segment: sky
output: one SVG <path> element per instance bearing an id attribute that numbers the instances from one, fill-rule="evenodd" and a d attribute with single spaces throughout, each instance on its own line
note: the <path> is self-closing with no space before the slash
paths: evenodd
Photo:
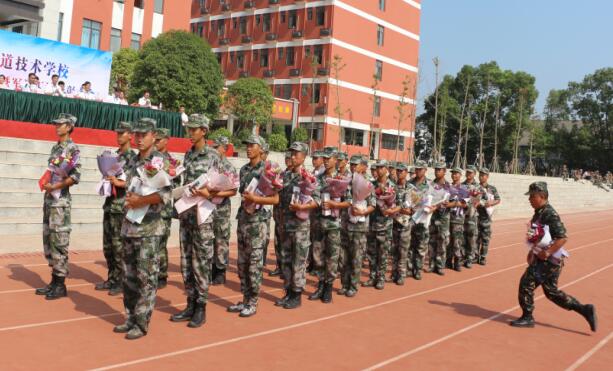
<path id="1" fill-rule="evenodd" d="M 550 89 L 564 89 L 570 81 L 581 81 L 585 75 L 604 67 L 613 67 L 613 0 L 422 0 L 419 66 L 419 86 L 418 93 L 419 109 L 423 111 L 423 98 L 435 90 L 435 69 L 431 59 L 438 56 L 440 76 L 447 74 L 455 75 L 464 64 L 476 65 L 495 60 L 503 70 L 522 70 L 535 76 L 537 89 L 539 93 L 535 113 L 542 113 Z"/>

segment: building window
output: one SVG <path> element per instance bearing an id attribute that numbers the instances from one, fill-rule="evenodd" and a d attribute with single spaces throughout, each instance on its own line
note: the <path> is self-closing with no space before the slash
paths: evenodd
<path id="1" fill-rule="evenodd" d="M 232 28 L 235 29 L 239 28 L 238 27 L 238 18 L 233 18 L 233 24 Z"/>
<path id="2" fill-rule="evenodd" d="M 379 96 L 375 96 L 374 99 L 373 104 L 374 102 L 373 111 L 373 116 L 376 117 L 380 117 L 381 105 L 381 99 Z"/>
<path id="3" fill-rule="evenodd" d="M 321 91 L 321 84 L 314 84 L 313 87 L 313 93 L 311 98 L 311 102 L 312 104 L 319 103 L 320 99 Z"/>
<path id="4" fill-rule="evenodd" d="M 310 21 L 314 20 L 313 19 L 313 8 L 308 8 L 307 11 L 307 19 Z"/>
<path id="5" fill-rule="evenodd" d="M 397 135 L 387 134 L 383 133 L 382 136 L 381 145 L 383 149 L 396 150 L 397 145 L 400 151 L 404 150 L 404 138 L 401 136 L 399 139 Z"/>
<path id="6" fill-rule="evenodd" d="M 323 46 L 321 45 L 315 45 L 314 48 L 314 56 L 318 64 L 322 64 L 323 56 Z"/>
<path id="7" fill-rule="evenodd" d="M 216 53 L 216 56 L 218 64 L 221 66 L 222 58 L 222 57 L 221 53 Z"/>
<path id="8" fill-rule="evenodd" d="M 64 14 L 65 13 L 61 12 L 59 13 L 58 24 L 57 37 L 57 41 L 61 41 L 62 35 L 63 24 Z"/>
<path id="9" fill-rule="evenodd" d="M 245 59 L 244 56 L 244 52 L 242 51 L 238 51 L 237 54 L 237 66 L 239 69 L 243 69 L 244 67 L 244 63 Z"/>
<path id="10" fill-rule="evenodd" d="M 82 37 L 81 46 L 95 49 L 99 49 L 100 45 L 100 40 L 101 24 L 102 23 L 86 19 L 83 19 Z"/>
<path id="11" fill-rule="evenodd" d="M 223 37 L 225 32 L 225 23 L 223 19 L 221 19 L 217 21 L 217 33 L 219 37 Z"/>
<path id="12" fill-rule="evenodd" d="M 295 29 L 297 25 L 298 19 L 297 11 L 296 10 L 292 10 L 289 12 L 288 27 L 290 29 Z"/>
<path id="13" fill-rule="evenodd" d="M 254 60 L 258 60 L 259 53 L 258 50 L 254 50 L 253 53 L 253 58 Z"/>
<path id="14" fill-rule="evenodd" d="M 140 34 L 132 33 L 130 47 L 135 50 L 136 50 L 140 49 L 141 37 L 141 35 Z"/>
<path id="15" fill-rule="evenodd" d="M 121 31 L 120 29 L 112 28 L 111 30 L 110 51 L 113 52 L 120 50 L 121 46 Z"/>
<path id="16" fill-rule="evenodd" d="M 375 67 L 375 72 L 374 74 L 376 79 L 380 81 L 382 80 L 382 71 L 383 65 L 382 61 L 378 60 L 376 60 Z"/>
<path id="17" fill-rule="evenodd" d="M 286 11 L 282 11 L 281 13 L 280 11 L 280 21 L 281 23 L 285 23 L 286 19 Z"/>
<path id="18" fill-rule="evenodd" d="M 313 140 L 317 141 L 321 141 L 323 136 L 323 123 L 319 122 L 315 122 L 313 123 L 307 122 L 309 123 L 302 123 L 301 126 L 306 129 L 308 134 L 308 138 L 313 138 Z"/>
<path id="19" fill-rule="evenodd" d="M 164 0 L 155 0 L 154 3 L 154 12 L 159 14 L 163 14 L 164 2 Z"/>
<path id="20" fill-rule="evenodd" d="M 255 17 L 256 23 L 256 25 L 260 25 L 261 19 L 260 13 L 259 15 L 258 13 Z"/>
<path id="21" fill-rule="evenodd" d="M 345 144 L 349 145 L 362 146 L 364 145 L 364 132 L 363 130 L 348 128 L 343 128 L 344 134 L 344 140 Z"/>
<path id="22" fill-rule="evenodd" d="M 260 67 L 268 67 L 269 63 L 269 50 L 267 49 L 262 49 L 260 53 Z"/>
<path id="23" fill-rule="evenodd" d="M 144 0 L 135 0 L 134 3 L 134 7 L 137 8 L 143 9 L 144 7 Z"/>
<path id="24" fill-rule="evenodd" d="M 285 50 L 281 47 L 279 48 L 278 49 L 278 60 L 282 60 L 283 58 L 283 50 Z"/>
<path id="25" fill-rule="evenodd" d="M 285 59 L 286 61 L 286 65 L 289 66 L 293 66 L 295 62 L 295 54 L 294 47 L 287 47 Z"/>
<path id="26" fill-rule="evenodd" d="M 325 7 L 317 7 L 316 10 L 316 17 L 317 25 L 319 26 L 323 26 L 325 22 Z"/>
<path id="27" fill-rule="evenodd" d="M 290 99 L 292 94 L 292 85 L 290 84 L 281 84 L 275 86 L 275 96 L 279 98 L 286 99 Z"/>
<path id="28" fill-rule="evenodd" d="M 385 0 L 379 0 L 379 10 L 384 11 L 385 11 Z"/>
<path id="29" fill-rule="evenodd" d="M 311 48 L 310 46 L 306 46 L 305 49 L 305 56 L 308 57 L 311 55 Z"/>
<path id="30" fill-rule="evenodd" d="M 384 42 L 384 27 L 380 25 L 378 25 L 377 28 L 377 45 L 382 46 L 383 46 Z"/>
<path id="31" fill-rule="evenodd" d="M 234 52 L 230 52 L 230 63 L 233 64 L 234 62 Z"/>
<path id="32" fill-rule="evenodd" d="M 204 31 L 204 25 L 203 23 L 199 23 L 198 26 L 198 32 L 199 36 L 201 36 L 202 38 Z"/>
<path id="33" fill-rule="evenodd" d="M 304 97 L 308 96 L 308 86 L 307 84 L 303 84 L 301 87 L 301 96 Z"/>
<path id="34" fill-rule="evenodd" d="M 267 13 L 263 15 L 263 31 L 265 32 L 269 32 L 271 29 L 271 14 L 269 13 Z"/>
<path id="35" fill-rule="evenodd" d="M 240 20 L 240 32 L 241 34 L 245 34 L 247 31 L 247 17 L 241 17 Z"/>

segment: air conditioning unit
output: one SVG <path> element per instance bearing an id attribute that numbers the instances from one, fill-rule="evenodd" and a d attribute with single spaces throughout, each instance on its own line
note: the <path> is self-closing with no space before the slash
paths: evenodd
<path id="1" fill-rule="evenodd" d="M 317 69 L 317 75 L 321 76 L 325 76 L 329 75 L 329 68 L 328 68 L 321 67 Z"/>
<path id="2" fill-rule="evenodd" d="M 320 31 L 320 37 L 327 37 L 331 36 L 331 29 L 329 28 L 321 28 Z"/>
<path id="3" fill-rule="evenodd" d="M 319 106 L 315 108 L 315 115 L 325 115 L 326 113 L 326 107 L 324 106 Z"/>
<path id="4" fill-rule="evenodd" d="M 271 5 L 275 5 L 279 4 L 280 1 L 278 0 L 269 0 L 269 4 Z"/>
<path id="5" fill-rule="evenodd" d="M 223 38 L 219 40 L 219 44 L 222 45 L 228 45 L 230 41 L 228 38 Z"/>
<path id="6" fill-rule="evenodd" d="M 222 5 L 222 11 L 227 12 L 228 12 L 232 9 L 231 8 L 230 4 L 226 3 L 225 3 L 223 4 Z"/>
<path id="7" fill-rule="evenodd" d="M 252 41 L 252 37 L 250 36 L 242 36 L 241 41 L 241 42 L 245 44 L 246 43 L 251 43 Z"/>
<path id="8" fill-rule="evenodd" d="M 204 6 L 200 8 L 200 13 L 203 14 L 209 14 L 209 10 L 205 7 Z"/>
<path id="9" fill-rule="evenodd" d="M 267 33 L 265 37 L 266 41 L 276 41 L 277 39 L 277 34 L 275 33 Z"/>
<path id="10" fill-rule="evenodd" d="M 297 38 L 302 38 L 303 36 L 303 32 L 298 30 L 294 30 L 292 33 L 292 38 L 296 39 Z"/>
<path id="11" fill-rule="evenodd" d="M 301 70 L 296 68 L 294 69 L 290 69 L 289 74 L 289 75 L 294 77 L 296 76 L 300 76 L 301 71 L 299 71 Z"/>
<path id="12" fill-rule="evenodd" d="M 269 70 L 265 70 L 263 74 L 265 78 L 272 78 L 274 76 L 274 72 L 275 71 L 267 69 Z"/>
<path id="13" fill-rule="evenodd" d="M 240 71 L 239 73 L 239 77 L 242 78 L 244 78 L 249 77 L 249 73 L 246 71 Z"/>
<path id="14" fill-rule="evenodd" d="M 249 9 L 254 8 L 255 4 L 255 2 L 253 1 L 245 1 L 244 6 L 245 9 Z"/>

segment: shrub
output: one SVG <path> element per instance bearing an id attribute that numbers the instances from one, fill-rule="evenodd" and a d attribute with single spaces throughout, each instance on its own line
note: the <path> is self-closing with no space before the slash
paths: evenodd
<path id="1" fill-rule="evenodd" d="M 274 133 L 269 136 L 268 142 L 271 150 L 279 152 L 284 151 L 288 148 L 288 143 L 287 139 L 284 134 L 280 134 Z"/>

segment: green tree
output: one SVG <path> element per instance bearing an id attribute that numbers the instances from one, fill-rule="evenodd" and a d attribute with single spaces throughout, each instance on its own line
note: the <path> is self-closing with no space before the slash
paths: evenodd
<path id="1" fill-rule="evenodd" d="M 144 44 L 134 71 L 130 93 L 131 100 L 135 100 L 146 90 L 150 92 L 152 101 L 156 104 L 161 102 L 166 109 L 177 109 L 181 105 L 185 105 L 186 111 L 203 113 L 212 119 L 216 117 L 221 103 L 221 91 L 223 87 L 224 79 L 215 56 L 210 47 L 202 38 L 185 31 L 177 31 L 173 30 L 162 34 Z"/>
<path id="2" fill-rule="evenodd" d="M 233 115 L 237 118 L 242 127 L 246 127 L 250 128 L 254 125 L 259 126 L 266 124 L 272 119 L 272 110 L 274 99 L 270 88 L 265 81 L 255 78 L 241 78 L 230 86 L 225 97 L 225 106 L 229 111 Z"/>
<path id="3" fill-rule="evenodd" d="M 298 141 L 301 142 L 306 142 L 309 138 L 307 130 L 303 127 L 296 127 L 292 132 L 291 137 L 291 141 L 294 142 Z"/>
<path id="4" fill-rule="evenodd" d="M 214 140 L 221 136 L 224 136 L 231 140 L 232 136 L 232 133 L 226 128 L 219 128 L 210 132 L 208 135 L 208 139 L 213 140 Z"/>
<path id="5" fill-rule="evenodd" d="M 127 93 L 129 89 L 136 64 L 139 58 L 137 51 L 130 48 L 123 48 L 113 54 L 111 73 L 110 90 L 116 87 Z"/>
<path id="6" fill-rule="evenodd" d="M 288 142 L 286 137 L 285 134 L 274 133 L 269 136 L 268 142 L 272 151 L 278 151 L 276 152 L 285 151 L 288 147 Z"/>

